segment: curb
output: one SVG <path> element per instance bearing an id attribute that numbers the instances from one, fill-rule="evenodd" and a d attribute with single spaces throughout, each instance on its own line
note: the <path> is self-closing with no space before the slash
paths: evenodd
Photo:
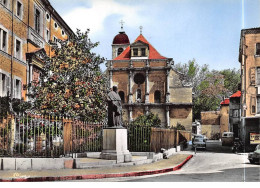
<path id="1" fill-rule="evenodd" d="M 149 171 L 137 172 L 133 172 L 118 174 L 98 174 L 80 175 L 76 175 L 57 177 L 38 177 L 22 178 L 2 179 L 0 179 L 0 182 L 36 182 L 51 181 L 55 181 L 74 180 L 93 179 L 112 178 L 123 177 L 138 176 L 151 175 L 164 173 L 174 171 L 180 170 L 193 156 L 194 155 L 190 155 L 180 164 L 175 167 L 158 170 Z"/>

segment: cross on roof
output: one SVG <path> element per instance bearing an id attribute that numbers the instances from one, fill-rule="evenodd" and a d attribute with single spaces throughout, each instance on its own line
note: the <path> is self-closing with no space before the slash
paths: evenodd
<path id="1" fill-rule="evenodd" d="M 142 31 L 143 27 L 142 26 L 138 27 L 140 28 L 140 34 L 142 34 Z"/>
<path id="2" fill-rule="evenodd" d="M 123 32 L 123 24 L 125 23 L 122 19 L 119 23 L 121 24 L 121 29 Z"/>

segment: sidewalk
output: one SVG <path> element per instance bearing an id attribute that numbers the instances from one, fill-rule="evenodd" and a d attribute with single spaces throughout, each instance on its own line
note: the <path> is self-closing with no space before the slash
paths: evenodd
<path id="1" fill-rule="evenodd" d="M 0 171 L 0 182 L 13 182 L 11 181 L 20 182 L 28 182 L 51 181 L 75 180 L 86 179 L 98 179 L 105 178 L 120 177 L 139 176 L 156 174 L 179 170 L 187 161 L 194 156 L 187 154 L 175 154 L 168 159 L 164 159 L 154 163 L 141 165 L 137 165 L 124 167 L 109 167 L 103 168 L 81 169 L 72 169 L 52 170 L 30 171 L 17 171 L 12 170 L 8 171 Z"/>

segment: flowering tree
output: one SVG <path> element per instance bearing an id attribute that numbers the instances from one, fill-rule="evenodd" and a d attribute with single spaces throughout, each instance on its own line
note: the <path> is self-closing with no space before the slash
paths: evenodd
<path id="1" fill-rule="evenodd" d="M 99 65 L 104 62 L 104 58 L 102 58 L 91 51 L 99 43 L 92 43 L 88 37 L 89 29 L 84 34 L 78 30 L 76 34 L 69 39 L 69 41 L 59 41 L 59 45 L 53 46 L 55 54 L 52 58 L 47 57 L 38 82 L 30 83 L 29 90 L 29 95 L 33 100 L 33 107 L 37 112 L 51 114 L 72 116 L 75 117 L 80 117 L 85 120 L 94 122 L 103 120 L 106 115 L 106 104 L 105 106 L 106 95 L 108 91 L 107 85 L 107 79 L 100 69 Z"/>

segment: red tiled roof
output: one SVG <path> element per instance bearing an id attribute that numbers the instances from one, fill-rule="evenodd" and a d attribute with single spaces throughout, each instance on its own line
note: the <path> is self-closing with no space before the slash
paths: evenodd
<path id="1" fill-rule="evenodd" d="M 219 104 L 223 105 L 228 105 L 230 101 L 229 99 L 226 99 Z"/>
<path id="2" fill-rule="evenodd" d="M 241 91 L 238 91 L 232 95 L 231 96 L 230 98 L 237 98 L 241 97 Z"/>
<path id="3" fill-rule="evenodd" d="M 168 59 L 165 57 L 160 55 L 160 53 L 146 40 L 142 34 L 140 34 L 135 41 L 135 42 L 140 41 L 145 43 L 149 45 L 149 59 Z M 128 46 L 119 56 L 114 59 L 115 60 L 126 60 L 130 59 L 130 46 Z"/>

